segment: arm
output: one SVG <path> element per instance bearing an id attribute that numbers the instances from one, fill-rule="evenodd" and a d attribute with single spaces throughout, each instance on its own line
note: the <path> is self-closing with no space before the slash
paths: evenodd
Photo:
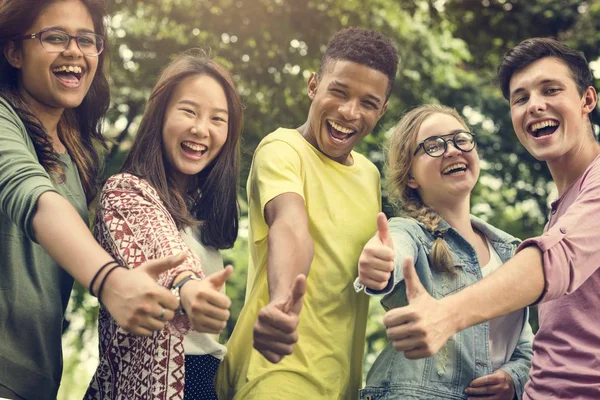
<path id="1" fill-rule="evenodd" d="M 308 219 L 303 198 L 295 193 L 285 193 L 268 202 L 265 208 L 265 219 L 269 227 L 268 240 L 267 272 L 270 300 L 274 301 L 288 296 L 290 287 L 298 275 L 308 276 L 313 256 L 314 246 L 308 227 Z"/>
<path id="2" fill-rule="evenodd" d="M 31 147 L 31 142 L 14 111 L 0 100 L 0 188 L 0 212 L 5 215 L 31 240 L 39 243 L 57 263 L 75 278 L 82 286 L 87 287 L 101 265 L 113 258 L 97 244 L 85 223 L 70 203 L 56 192 L 50 178 L 38 161 Z M 140 272 L 130 273 L 122 269 L 115 270 L 106 280 L 103 296 L 107 296 L 106 307 L 121 326 L 135 334 L 148 335 L 152 330 L 161 329 L 165 322 L 156 320 L 151 315 L 159 315 L 162 308 L 173 310 L 177 307 L 177 299 L 167 291 L 157 287 L 151 276 L 176 265 L 183 260 L 176 257 L 147 264 Z M 99 278 L 93 290 L 96 293 L 106 271 Z M 173 316 L 166 312 L 165 319 Z"/>
<path id="3" fill-rule="evenodd" d="M 268 238 L 267 276 L 268 280 L 270 302 L 260 310 L 257 321 L 254 327 L 254 347 L 270 361 L 276 363 L 293 352 L 294 345 L 298 339 L 297 329 L 306 285 L 305 279 L 309 271 L 313 256 L 314 246 L 308 228 L 308 219 L 303 200 L 300 195 L 293 193 L 286 193 L 276 197 L 267 203 L 265 207 L 265 219 L 269 227 Z"/>
<path id="4" fill-rule="evenodd" d="M 154 190 L 147 182 L 129 174 L 120 174 L 109 179 L 101 195 L 97 221 L 97 234 L 102 243 L 119 259 L 132 268 L 136 268 L 145 261 L 181 253 L 186 254 L 186 262 L 160 275 L 157 282 L 166 288 L 192 274 L 203 278 L 199 258 L 187 246 L 173 220 Z M 204 332 L 217 333 L 222 330 L 229 316 L 230 299 L 219 290 L 232 273 L 230 268 L 216 273 L 206 279 L 186 281 L 180 289 L 181 303 L 188 316 L 181 315 L 174 319 L 175 326 L 184 334 L 189 327 L 188 318 L 197 331 Z"/>

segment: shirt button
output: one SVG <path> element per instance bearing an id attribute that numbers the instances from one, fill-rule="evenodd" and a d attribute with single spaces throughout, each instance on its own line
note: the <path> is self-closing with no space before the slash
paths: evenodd
<path id="1" fill-rule="evenodd" d="M 561 233 L 566 234 L 567 232 L 566 228 L 565 227 L 561 227 L 560 230 Z"/>

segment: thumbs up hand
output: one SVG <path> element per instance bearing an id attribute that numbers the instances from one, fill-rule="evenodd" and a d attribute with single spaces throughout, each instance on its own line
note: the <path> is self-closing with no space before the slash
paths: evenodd
<path id="1" fill-rule="evenodd" d="M 196 331 L 201 332 L 217 334 L 221 332 L 225 327 L 230 315 L 229 309 L 231 305 L 231 301 L 226 294 L 221 293 L 222 288 L 233 272 L 233 267 L 230 265 L 224 269 L 210 275 L 202 280 L 190 280 L 183 285 L 180 290 L 181 304 Z"/>
<path id="2" fill-rule="evenodd" d="M 406 296 L 410 305 L 404 307 L 394 308 L 386 313 L 383 320 L 386 327 L 388 339 L 392 341 L 394 348 L 398 351 L 403 351 L 407 359 L 415 359 L 429 357 L 437 353 L 455 331 L 453 315 L 445 302 L 433 298 L 422 285 L 414 267 L 413 260 L 410 256 L 404 260 L 402 269 L 406 288 Z"/>
<path id="3" fill-rule="evenodd" d="M 286 355 L 292 354 L 294 348 L 294 344 L 298 341 L 298 334 L 297 330 L 299 321 L 299 315 L 302 309 L 303 303 L 303 298 L 306 291 L 306 278 L 304 274 L 299 274 L 294 281 L 290 290 L 288 296 L 273 300 L 259 311 L 258 317 L 253 329 L 254 343 L 254 348 L 260 352 L 266 359 L 273 363 L 277 363 L 283 359 Z"/>
<path id="4" fill-rule="evenodd" d="M 389 231 L 388 222 L 384 213 L 380 212 L 377 217 L 377 226 L 378 230 L 375 236 L 369 240 L 363 249 L 359 259 L 359 272 L 358 270 L 359 281 L 364 285 L 373 290 L 381 290 L 385 289 L 395 268 L 394 257 L 395 256 L 393 242 Z"/>

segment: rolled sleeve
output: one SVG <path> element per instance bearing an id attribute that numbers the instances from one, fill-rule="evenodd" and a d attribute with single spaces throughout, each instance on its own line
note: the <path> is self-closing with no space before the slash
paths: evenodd
<path id="1" fill-rule="evenodd" d="M 593 274 L 597 271 L 600 265 L 600 241 L 597 234 L 597 222 L 600 217 L 600 162 L 598 158 L 585 173 L 580 182 L 575 187 L 571 187 L 563 196 L 564 202 L 564 210 L 559 209 L 556 220 L 551 224 L 543 235 L 525 241 L 519 246 L 518 251 L 529 246 L 536 246 L 543 252 L 543 264 L 545 280 L 545 288 L 538 302 L 548 301 L 575 292 Z M 569 206 L 569 196 L 575 197 Z M 576 193 L 569 193 L 575 189 Z"/>

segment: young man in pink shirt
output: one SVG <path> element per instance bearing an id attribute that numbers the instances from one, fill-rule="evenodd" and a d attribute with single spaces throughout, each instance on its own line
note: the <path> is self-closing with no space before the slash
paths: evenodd
<path id="1" fill-rule="evenodd" d="M 513 258 L 488 277 L 451 296 L 436 301 L 423 287 L 409 257 L 402 265 L 410 306 L 390 310 L 384 317 L 388 335 L 397 351 L 404 351 L 407 358 L 422 358 L 436 354 L 453 334 L 468 327 L 538 302 L 540 327 L 533 344 L 534 354 L 532 368 L 523 399 L 533 400 L 560 399 L 600 400 L 600 239 L 598 235 L 598 221 L 600 213 L 600 146 L 594 136 L 590 116 L 597 104 L 597 95 L 593 85 L 593 76 L 584 55 L 553 39 L 534 38 L 524 41 L 506 53 L 499 68 L 498 75 L 503 94 L 509 101 L 514 131 L 522 144 L 536 159 L 546 161 L 559 192 L 560 198 L 553 202 L 549 220 L 541 236 L 524 241 Z M 491 388 L 505 383 L 492 379 L 467 388 L 468 396 L 486 396 Z"/>

